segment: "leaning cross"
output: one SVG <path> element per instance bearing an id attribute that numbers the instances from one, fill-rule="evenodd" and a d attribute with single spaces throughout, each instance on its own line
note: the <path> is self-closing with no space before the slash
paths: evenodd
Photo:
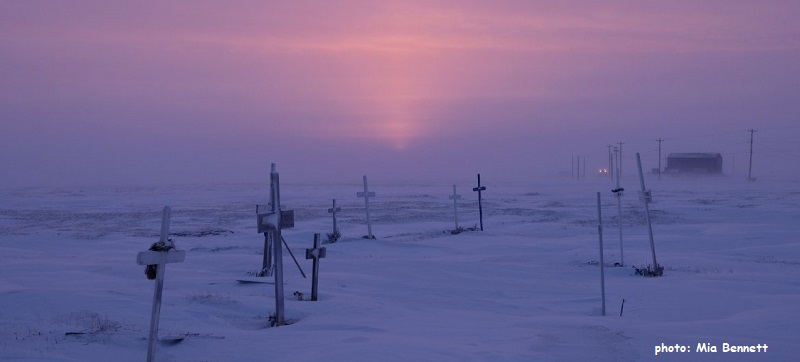
<path id="1" fill-rule="evenodd" d="M 454 209 L 455 229 L 457 233 L 459 228 L 458 223 L 457 201 L 456 200 L 461 199 L 461 195 L 457 194 L 456 189 L 456 185 L 453 185 L 453 194 L 449 196 L 449 199 L 452 199 L 454 204 Z"/>
<path id="2" fill-rule="evenodd" d="M 320 247 L 320 234 L 316 233 L 314 236 L 313 247 L 312 249 L 306 249 L 306 259 L 313 259 L 312 282 L 312 288 L 311 301 L 317 301 L 318 297 L 318 285 L 319 263 L 319 259 L 326 257 L 326 247 Z"/>
<path id="3" fill-rule="evenodd" d="M 487 190 L 485 186 L 481 186 L 481 181 L 480 174 L 477 174 L 478 183 L 478 187 L 473 188 L 473 192 L 474 191 L 478 192 L 479 210 L 480 228 L 482 232 L 484 230 L 483 226 L 482 213 L 482 191 L 483 191 Z"/>
<path id="4" fill-rule="evenodd" d="M 340 235 L 339 230 L 338 232 L 337 219 L 336 214 L 342 210 L 341 208 L 336 206 L 336 199 L 333 199 L 332 206 L 333 207 L 328 209 L 328 213 L 332 213 L 333 223 L 333 241 L 336 241 Z"/>
<path id="5" fill-rule="evenodd" d="M 152 247 L 150 251 L 140 252 L 137 256 L 137 265 L 155 265 L 156 269 L 156 281 L 152 308 L 148 348 L 147 361 L 154 361 L 155 357 L 155 343 L 158 337 L 157 336 L 163 287 L 164 280 L 165 266 L 168 263 L 184 262 L 185 256 L 185 251 L 175 250 L 173 241 L 168 239 L 171 209 L 167 205 L 163 210 L 162 215 L 162 222 L 159 242 Z M 160 251 L 153 251 L 152 249 L 163 249 Z"/>
<path id="6" fill-rule="evenodd" d="M 357 197 L 365 197 L 366 216 L 368 229 L 368 233 L 367 238 L 371 239 L 375 238 L 372 233 L 371 222 L 369 210 L 369 198 L 376 196 L 375 192 L 368 191 L 367 177 L 365 174 L 363 177 L 364 192 L 357 192 Z"/>

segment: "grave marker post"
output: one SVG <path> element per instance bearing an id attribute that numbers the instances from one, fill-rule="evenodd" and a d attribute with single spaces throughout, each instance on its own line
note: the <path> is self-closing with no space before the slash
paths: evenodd
<path id="1" fill-rule="evenodd" d="M 481 186 L 481 178 L 479 172 L 477 175 L 478 182 L 478 186 L 474 188 L 473 187 L 473 191 L 478 192 L 479 210 L 480 230 L 482 231 L 484 230 L 483 226 L 482 207 L 482 191 L 483 191 L 487 190 L 485 186 Z"/>
<path id="2" fill-rule="evenodd" d="M 156 279 L 151 316 L 148 344 L 147 361 L 150 362 L 155 360 L 155 353 L 160 313 L 165 271 L 165 267 L 167 263 L 183 262 L 185 259 L 185 251 L 175 250 L 173 242 L 168 238 L 171 210 L 170 206 L 165 206 L 162 212 L 162 222 L 159 242 L 155 244 L 151 249 L 161 248 L 163 251 L 153 250 L 137 253 L 137 265 L 156 265 Z"/>
<path id="3" fill-rule="evenodd" d="M 257 227 L 259 233 L 269 233 L 271 236 L 274 259 L 275 301 L 276 307 L 274 325 L 281 326 L 285 325 L 283 278 L 282 257 L 282 244 L 283 239 L 281 233 L 282 229 L 294 227 L 294 214 L 293 210 L 281 210 L 280 197 L 280 189 L 279 174 L 276 170 L 274 162 L 271 167 L 270 180 L 270 196 L 271 201 L 270 208 L 270 212 L 257 214 Z"/>
<path id="4" fill-rule="evenodd" d="M 313 259 L 312 284 L 311 301 L 318 301 L 318 291 L 319 259 L 326 257 L 326 247 L 320 247 L 320 234 L 315 232 L 313 244 L 313 248 L 309 249 L 306 249 L 306 259 Z"/>
<path id="5" fill-rule="evenodd" d="M 453 194 L 449 196 L 449 199 L 452 199 L 454 204 L 454 212 L 455 228 L 456 232 L 458 231 L 459 227 L 458 222 L 457 201 L 459 199 L 461 199 L 461 195 L 457 194 L 456 189 L 456 185 L 453 185 Z"/>
<path id="6" fill-rule="evenodd" d="M 337 213 L 341 211 L 341 207 L 337 207 L 336 204 L 336 199 L 333 199 L 332 204 L 332 208 L 328 208 L 328 213 L 332 213 L 333 225 L 333 229 L 334 241 L 337 241 L 336 240 L 340 234 L 338 229 L 337 220 Z"/>
<path id="7" fill-rule="evenodd" d="M 364 192 L 357 192 L 357 197 L 362 197 L 365 199 L 366 219 L 367 219 L 368 233 L 367 237 L 370 239 L 374 239 L 375 238 L 372 233 L 370 214 L 369 203 L 369 198 L 376 196 L 375 192 L 368 191 L 367 175 L 363 175 L 363 182 Z"/>

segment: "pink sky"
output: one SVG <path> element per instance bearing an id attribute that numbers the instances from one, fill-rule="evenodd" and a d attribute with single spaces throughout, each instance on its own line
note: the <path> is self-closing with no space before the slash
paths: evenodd
<path id="1" fill-rule="evenodd" d="M 625 163 L 633 166 L 633 152 L 640 152 L 648 170 L 656 165 L 656 138 L 665 138 L 663 152 L 719 152 L 736 163 L 736 173 L 744 177 L 750 127 L 756 129 L 754 172 L 759 177 L 787 176 L 786 165 L 800 162 L 800 30 L 798 1 L 498 1 L 387 1 L 209 2 L 1 1 L 0 6 L 0 167 L 4 175 L 0 186 L 210 182 L 265 182 L 270 162 L 276 162 L 284 180 L 359 180 L 363 173 L 378 179 L 433 179 L 456 183 L 482 172 L 487 179 L 522 180 L 568 173 L 572 154 L 584 155 L 592 168 L 606 165 L 608 143 L 624 142 Z M 788 175 L 800 178 L 800 168 L 792 166 Z"/>

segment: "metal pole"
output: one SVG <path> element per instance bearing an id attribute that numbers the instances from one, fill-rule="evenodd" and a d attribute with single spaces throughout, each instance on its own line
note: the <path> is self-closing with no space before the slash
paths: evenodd
<path id="1" fill-rule="evenodd" d="M 619 142 L 619 157 L 618 164 L 619 172 L 618 179 L 621 178 L 622 172 L 622 146 L 623 142 Z"/>
<path id="2" fill-rule="evenodd" d="M 752 168 L 753 152 L 753 148 L 754 132 L 758 132 L 757 131 L 753 129 L 749 129 L 750 135 L 750 149 L 749 162 L 748 177 L 748 181 L 753 181 L 752 174 Z"/>
<path id="3" fill-rule="evenodd" d="M 367 176 L 363 175 L 364 192 L 365 202 L 366 214 L 368 230 L 368 236 L 370 239 L 373 238 L 370 215 L 369 202 L 369 193 L 368 189 Z"/>
<path id="4" fill-rule="evenodd" d="M 658 138 L 657 141 L 659 146 L 658 147 L 658 178 L 660 181 L 661 177 L 662 170 L 661 167 L 661 143 L 663 140 L 662 138 Z"/>
<path id="5" fill-rule="evenodd" d="M 646 219 L 648 226 L 649 240 L 650 244 L 654 271 L 658 272 L 658 265 L 656 257 L 652 227 L 651 220 L 649 212 L 649 204 L 650 200 L 649 193 L 646 189 L 645 186 L 639 153 L 636 153 L 636 158 L 642 192 L 643 204 L 644 202 Z"/>
<path id="6" fill-rule="evenodd" d="M 600 192 L 597 192 L 597 199 L 598 221 L 599 248 L 600 254 L 601 287 L 602 311 L 602 315 L 605 316 L 606 314 L 605 283 L 604 282 L 604 263 L 603 240 L 603 232 L 601 209 L 601 197 Z"/>
<path id="7" fill-rule="evenodd" d="M 332 211 L 333 217 L 333 231 L 334 237 L 339 234 L 338 230 L 336 214 L 336 199 L 333 199 Z"/>
<path id="8" fill-rule="evenodd" d="M 479 207 L 479 214 L 480 228 L 482 232 L 484 230 L 483 226 L 482 213 L 482 199 L 481 194 L 482 194 L 480 178 L 480 174 L 477 174 L 478 184 Z"/>
<path id="9" fill-rule="evenodd" d="M 458 222 L 457 203 L 458 195 L 456 189 L 456 185 L 453 185 L 453 196 L 452 196 L 454 204 L 454 214 L 455 226 L 455 230 L 459 230 Z"/>
<path id="10" fill-rule="evenodd" d="M 620 252 L 620 266 L 624 266 L 623 238 L 622 219 L 621 203 L 622 191 L 619 180 L 619 177 L 617 177 L 617 186 L 616 190 L 615 195 L 617 199 L 618 209 L 618 222 L 619 230 Z"/>
<path id="11" fill-rule="evenodd" d="M 282 241 L 294 262 L 298 268 L 303 278 L 307 278 L 304 272 L 299 263 L 293 254 L 290 247 L 289 248 L 288 244 L 285 239 L 281 236 Z"/>

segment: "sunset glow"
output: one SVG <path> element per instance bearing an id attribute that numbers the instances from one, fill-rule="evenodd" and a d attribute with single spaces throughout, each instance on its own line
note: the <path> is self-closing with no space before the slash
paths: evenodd
<path id="1" fill-rule="evenodd" d="M 168 167 L 199 171 L 202 158 L 220 159 L 219 179 L 254 178 L 246 159 L 256 149 L 279 161 L 301 165 L 356 164 L 349 160 L 362 154 L 372 155 L 355 174 L 392 161 L 431 163 L 429 155 L 471 158 L 459 172 L 485 167 L 500 171 L 504 163 L 534 162 L 554 175 L 561 170 L 557 160 L 574 153 L 589 154 L 594 166 L 603 166 L 605 144 L 623 139 L 633 148 L 651 152 L 653 138 L 668 138 L 678 150 L 726 152 L 744 158 L 741 132 L 749 128 L 763 128 L 759 136 L 783 137 L 798 130 L 793 115 L 799 114 L 800 34 L 794 14 L 800 13 L 798 2 L 681 2 L 508 1 L 499 3 L 451 1 L 419 2 L 334 1 L 330 2 L 215 4 L 85 2 L 54 3 L 4 2 L 0 5 L 0 37 L 3 117 L 2 165 L 18 174 L 21 183 L 48 181 L 30 164 L 69 173 L 76 183 L 85 175 L 100 173 L 94 180 L 123 181 Z M 169 161 L 139 162 L 138 153 L 154 143 L 165 144 Z M 690 125 L 704 135 L 730 129 L 729 138 L 707 141 L 680 131 Z M 122 168 L 114 158 L 145 165 L 141 171 Z M 81 145 L 108 145 L 101 151 L 88 146 L 73 146 L 76 141 Z M 103 162 L 86 163 L 99 151 Z M 340 153 L 304 151 L 335 148 Z M 527 154 L 554 155 L 531 159 Z M 796 154 L 794 148 L 777 152 Z"/>

